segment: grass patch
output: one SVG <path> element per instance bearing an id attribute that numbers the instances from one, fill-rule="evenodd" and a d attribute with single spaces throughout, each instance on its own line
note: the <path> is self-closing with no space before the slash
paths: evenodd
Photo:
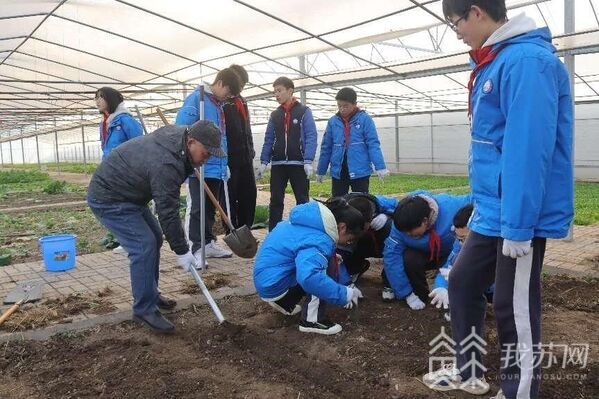
<path id="1" fill-rule="evenodd" d="M 39 166 L 36 164 L 25 164 L 5 165 L 2 167 L 6 169 L 8 168 L 18 170 L 39 170 L 41 165 L 41 171 L 58 171 L 72 173 L 83 173 L 92 174 L 96 169 L 99 164 L 93 163 L 86 163 L 88 164 L 73 162 L 61 162 L 60 164 L 53 162 L 55 163 L 44 163 Z"/>
<path id="2" fill-rule="evenodd" d="M 590 225 L 599 222 L 599 183 L 576 182 L 575 187 L 575 212 L 574 225 Z"/>

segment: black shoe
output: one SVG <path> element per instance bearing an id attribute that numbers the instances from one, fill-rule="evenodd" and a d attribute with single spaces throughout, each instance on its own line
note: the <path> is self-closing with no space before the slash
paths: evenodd
<path id="1" fill-rule="evenodd" d="M 160 294 L 159 294 L 157 303 L 157 307 L 160 309 L 167 310 L 171 310 L 175 308 L 177 304 L 175 300 L 168 298 Z"/>
<path id="2" fill-rule="evenodd" d="M 318 333 L 318 334 L 331 335 L 336 334 L 342 331 L 342 327 L 339 325 L 327 320 L 319 322 L 314 322 L 314 323 L 301 320 L 299 326 L 299 331 L 303 332 Z"/>
<path id="3" fill-rule="evenodd" d="M 145 325 L 153 331 L 157 333 L 164 333 L 166 334 L 175 332 L 175 326 L 170 321 L 163 317 L 159 311 L 155 311 L 155 312 L 143 315 L 133 315 L 133 320 L 137 322 Z"/>

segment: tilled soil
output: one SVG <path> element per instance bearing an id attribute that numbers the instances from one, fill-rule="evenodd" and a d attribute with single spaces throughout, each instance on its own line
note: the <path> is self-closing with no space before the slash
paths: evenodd
<path id="1" fill-rule="evenodd" d="M 81 334 L 69 333 L 41 342 L 13 342 L 0 345 L 0 398 L 13 398 L 313 398 L 472 398 L 469 394 L 432 392 L 421 383 L 420 378 L 428 369 L 430 342 L 440 331 L 442 326 L 449 327 L 437 310 L 429 307 L 420 313 L 409 310 L 404 302 L 382 303 L 379 298 L 379 279 L 372 272 L 360 285 L 366 297 L 357 310 L 329 308 L 331 318 L 343 325 L 343 331 L 334 337 L 300 333 L 297 328 L 297 316 L 288 318 L 278 314 L 255 296 L 227 298 L 218 302 L 230 322 L 246 326 L 235 335 L 217 324 L 208 306 L 193 307 L 167 316 L 177 325 L 176 334 L 169 336 L 158 336 L 131 322 L 100 326 Z M 542 398 L 599 398 L 598 356 L 599 344 L 599 319 L 594 306 L 582 306 L 583 302 L 596 300 L 599 289 L 599 280 L 581 281 L 558 277 L 547 277 L 545 295 L 546 310 L 543 317 L 544 341 L 562 344 L 588 343 L 591 348 L 586 369 L 571 365 L 564 369 L 556 365 L 544 371 L 547 378 L 542 384 Z M 497 389 L 497 373 L 499 356 L 492 312 L 489 307 L 486 337 L 489 353 L 485 358 L 493 394 Z M 570 294 L 580 305 L 576 310 L 564 305 Z M 556 352 L 556 360 L 561 364 L 562 356 Z M 581 288 L 572 288 L 573 280 Z"/>

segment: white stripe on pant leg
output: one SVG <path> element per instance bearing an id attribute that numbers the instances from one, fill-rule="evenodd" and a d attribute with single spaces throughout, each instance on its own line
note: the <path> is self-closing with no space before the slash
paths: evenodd
<path id="1" fill-rule="evenodd" d="M 192 204 L 192 200 L 188 182 L 186 185 L 186 209 L 184 221 L 184 231 L 187 242 L 190 249 L 190 251 L 192 247 L 192 243 L 190 240 L 189 235 L 190 223 L 190 219 Z"/>
<path id="2" fill-rule="evenodd" d="M 530 319 L 529 298 L 529 290 L 533 256 L 532 248 L 528 255 L 516 259 L 516 267 L 514 281 L 513 304 L 513 310 L 518 342 L 518 353 L 520 369 L 520 375 L 517 395 L 516 399 L 529 399 L 534 369 L 534 352 Z"/>
<path id="3" fill-rule="evenodd" d="M 318 320 L 318 314 L 320 299 L 312 294 L 310 302 L 308 303 L 306 320 L 307 322 L 316 323 Z"/>

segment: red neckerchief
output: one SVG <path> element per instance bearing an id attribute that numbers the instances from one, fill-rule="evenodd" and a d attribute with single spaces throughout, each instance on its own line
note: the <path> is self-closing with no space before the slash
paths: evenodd
<path id="1" fill-rule="evenodd" d="M 281 105 L 281 106 L 284 111 L 284 122 L 285 134 L 287 135 L 289 131 L 291 124 L 291 109 L 295 104 L 297 101 L 295 97 L 292 97 L 290 102 Z"/>
<path id="2" fill-rule="evenodd" d="M 242 100 L 240 96 L 236 96 L 233 100 L 235 106 L 238 112 L 241 116 L 244 122 L 244 126 L 247 123 L 248 117 L 246 109 Z"/>
<path id="3" fill-rule="evenodd" d="M 223 109 L 220 102 L 213 95 L 209 93 L 206 93 L 206 95 L 211 102 L 215 105 L 219 112 L 220 119 L 219 123 L 221 123 L 219 127 L 221 132 L 221 135 L 224 135 L 226 131 L 225 121 L 225 117 Z"/>
<path id="4" fill-rule="evenodd" d="M 495 51 L 491 46 L 487 46 L 479 49 L 469 51 L 470 56 L 476 65 L 472 71 L 469 78 L 468 87 L 469 94 L 468 107 L 468 116 L 471 116 L 472 112 L 472 94 L 474 81 L 478 72 L 485 66 L 493 61 L 504 46 L 500 46 Z"/>
<path id="5" fill-rule="evenodd" d="M 101 129 L 102 143 L 102 147 L 104 147 L 106 143 L 107 137 L 107 128 L 108 128 L 107 124 L 107 120 L 109 116 L 109 114 L 107 113 L 103 113 L 103 119 Z"/>
<path id="6" fill-rule="evenodd" d="M 339 113 L 339 115 L 342 120 L 344 127 L 345 146 L 347 147 L 349 145 L 350 141 L 350 121 L 357 112 L 359 112 L 359 108 L 356 108 L 347 118 L 343 118 Z"/>
<path id="7" fill-rule="evenodd" d="M 428 231 L 429 235 L 429 239 L 428 243 L 429 247 L 430 255 L 429 261 L 433 262 L 438 263 L 440 259 L 441 245 L 441 241 L 440 237 L 433 227 Z"/>

